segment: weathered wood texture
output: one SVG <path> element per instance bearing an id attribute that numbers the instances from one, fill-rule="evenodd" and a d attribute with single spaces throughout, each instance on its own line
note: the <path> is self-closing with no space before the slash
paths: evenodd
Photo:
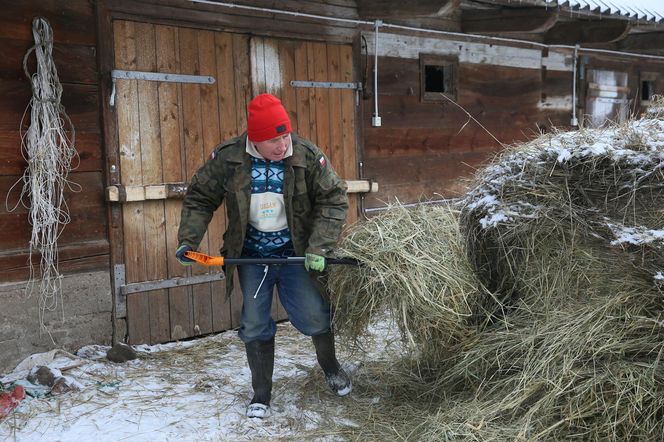
<path id="1" fill-rule="evenodd" d="M 378 128 L 371 127 L 371 117 L 368 112 L 363 116 L 365 177 L 379 181 L 379 192 L 366 196 L 367 207 L 380 207 L 394 198 L 407 203 L 425 199 L 457 196 L 464 187 L 462 179 L 471 176 L 475 168 L 495 154 L 501 146 L 530 138 L 553 125 L 564 126 L 568 124 L 570 109 L 558 109 L 559 96 L 571 95 L 571 72 L 557 72 L 544 78 L 540 70 L 472 63 L 461 63 L 458 69 L 457 102 L 463 109 L 448 101 L 434 102 L 420 102 L 419 60 L 410 58 L 379 57 L 379 113 L 382 118 L 382 126 Z M 366 100 L 364 108 L 371 108 L 372 100 Z M 473 116 L 478 122 L 473 121 L 467 113 Z M 551 96 L 542 96 L 546 90 Z M 565 81 L 570 89 L 565 90 Z"/>
<path id="2" fill-rule="evenodd" d="M 96 35 L 94 5 L 86 0 L 76 0 L 65 2 L 53 0 L 42 1 L 28 0 L 17 2 L 3 2 L 3 13 L 0 19 L 0 121 L 0 195 L 4 196 L 0 208 L 0 223 L 2 230 L 0 237 L 0 281 L 20 281 L 29 278 L 29 244 L 31 233 L 28 210 L 21 205 L 9 212 L 4 201 L 5 196 L 10 209 L 17 205 L 23 183 L 15 184 L 28 166 L 21 154 L 21 129 L 26 130 L 29 124 L 29 114 L 22 122 L 22 117 L 32 95 L 30 84 L 23 70 L 23 56 L 33 44 L 32 19 L 37 16 L 46 18 L 52 27 L 54 36 L 53 55 L 63 89 L 62 102 L 76 130 L 76 148 L 80 157 L 80 164 L 69 176 L 70 181 L 81 187 L 77 192 L 67 191 L 65 196 L 71 218 L 58 242 L 59 252 L 59 268 L 62 273 L 107 269 L 109 252 L 105 203 L 103 199 L 104 184 L 98 94 L 99 89 L 96 56 Z M 37 71 L 34 54 L 28 60 L 28 69 L 31 74 Z M 39 256 L 32 256 L 33 264 L 39 265 Z M 29 205 L 29 198 L 25 197 L 23 202 Z"/>
<path id="3" fill-rule="evenodd" d="M 320 19 L 313 17 L 304 18 L 286 14 L 276 14 L 268 10 L 295 11 L 313 16 L 336 17 L 346 19 L 358 19 L 354 1 L 286 0 L 249 0 L 241 2 L 241 5 L 259 8 L 251 10 L 240 7 L 235 8 L 206 4 L 193 4 L 188 0 L 115 0 L 107 4 L 112 9 L 117 17 L 149 21 L 153 23 L 173 25 L 192 24 L 197 28 L 233 32 L 259 31 L 261 35 L 276 37 L 301 38 L 329 42 L 350 42 L 356 32 L 356 24 Z"/>

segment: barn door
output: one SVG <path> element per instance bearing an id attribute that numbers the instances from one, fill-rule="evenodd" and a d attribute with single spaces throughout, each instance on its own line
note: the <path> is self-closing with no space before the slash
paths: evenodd
<path id="1" fill-rule="evenodd" d="M 629 110 L 629 97 L 630 89 L 628 86 L 628 75 L 624 72 L 620 72 L 604 70 L 589 69 L 587 72 L 587 77 L 585 123 L 586 127 L 599 127 L 609 122 L 622 123 L 627 119 Z"/>
<path id="2" fill-rule="evenodd" d="M 122 205 L 122 234 L 111 237 L 111 241 L 121 243 L 124 261 L 123 285 L 139 288 L 124 297 L 129 343 L 153 343 L 170 341 L 238 327 L 242 295 L 237 291 L 227 299 L 223 280 L 215 276 L 219 271 L 198 266 L 182 267 L 175 258 L 182 192 L 177 191 L 178 184 L 186 184 L 219 142 L 242 133 L 246 128 L 246 105 L 255 94 L 268 91 L 280 97 L 292 117 L 294 130 L 310 137 L 324 149 L 343 178 L 356 179 L 354 99 L 352 93 L 291 89 L 288 80 L 299 75 L 308 78 L 352 78 L 350 47 L 313 43 L 251 38 L 244 35 L 117 20 L 114 24 L 115 69 L 215 77 L 214 84 L 186 83 L 120 79 L 116 81 L 115 109 L 120 163 L 120 186 L 125 192 L 117 201 Z M 216 255 L 222 245 L 222 235 L 227 225 L 223 206 L 216 213 L 200 246 L 200 251 Z M 274 316 L 285 319 L 283 310 L 275 303 Z M 154 195 L 154 188 L 163 190 Z"/>

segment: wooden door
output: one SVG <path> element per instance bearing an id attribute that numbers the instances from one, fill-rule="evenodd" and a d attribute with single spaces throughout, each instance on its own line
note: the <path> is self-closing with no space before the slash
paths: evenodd
<path id="1" fill-rule="evenodd" d="M 605 70 L 589 69 L 587 73 L 586 104 L 584 123 L 586 127 L 600 127 L 610 122 L 621 123 L 627 120 L 629 109 L 629 97 L 630 89 L 628 85 L 628 73 Z"/>
<path id="2" fill-rule="evenodd" d="M 353 91 L 294 90 L 289 85 L 289 79 L 331 81 L 352 81 L 351 46 L 258 38 L 245 35 L 117 20 L 113 23 L 114 37 L 115 69 L 209 76 L 215 77 L 215 84 L 191 84 L 136 80 L 116 80 L 116 110 L 121 186 L 137 188 L 168 183 L 187 183 L 217 144 L 246 130 L 246 106 L 255 94 L 268 91 L 280 97 L 292 118 L 294 130 L 316 142 L 329 156 L 336 170 L 346 179 L 357 179 L 355 144 L 355 113 Z M 132 344 L 166 342 L 238 327 L 241 302 L 239 290 L 227 299 L 223 280 L 128 294 L 126 298 L 128 340 Z M 190 277 L 218 271 L 197 266 L 183 267 L 174 258 L 182 199 L 166 197 L 122 202 L 122 235 L 110 240 L 122 243 L 127 284 L 144 283 Z M 199 248 L 203 253 L 218 254 L 227 222 L 223 206 L 216 213 Z M 275 302 L 274 314 L 278 320 L 286 317 L 283 309 Z M 357 218 L 355 202 L 350 220 Z"/>

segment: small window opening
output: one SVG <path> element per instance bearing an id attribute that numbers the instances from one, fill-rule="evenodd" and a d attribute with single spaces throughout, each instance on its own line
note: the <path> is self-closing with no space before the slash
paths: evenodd
<path id="1" fill-rule="evenodd" d="M 646 101 L 650 101 L 653 95 L 655 94 L 654 81 L 650 80 L 643 80 L 641 83 L 641 100 Z"/>
<path id="2" fill-rule="evenodd" d="M 446 79 L 445 70 L 446 72 L 445 66 L 427 65 L 425 67 L 425 92 L 437 92 L 442 93 L 449 92 L 446 88 Z"/>
<path id="3" fill-rule="evenodd" d="M 457 84 L 456 73 L 459 60 L 455 57 L 450 57 L 431 55 L 420 55 L 420 62 L 421 90 L 421 101 L 446 101 L 445 96 L 452 99 L 456 99 L 456 92 Z"/>

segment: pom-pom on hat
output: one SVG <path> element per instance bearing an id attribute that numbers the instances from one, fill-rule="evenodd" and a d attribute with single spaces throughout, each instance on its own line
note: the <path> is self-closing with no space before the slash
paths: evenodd
<path id="1" fill-rule="evenodd" d="M 256 96 L 248 105 L 248 114 L 247 129 L 249 141 L 258 142 L 265 141 L 292 132 L 290 121 L 287 112 L 279 99 L 272 95 L 267 93 Z"/>

